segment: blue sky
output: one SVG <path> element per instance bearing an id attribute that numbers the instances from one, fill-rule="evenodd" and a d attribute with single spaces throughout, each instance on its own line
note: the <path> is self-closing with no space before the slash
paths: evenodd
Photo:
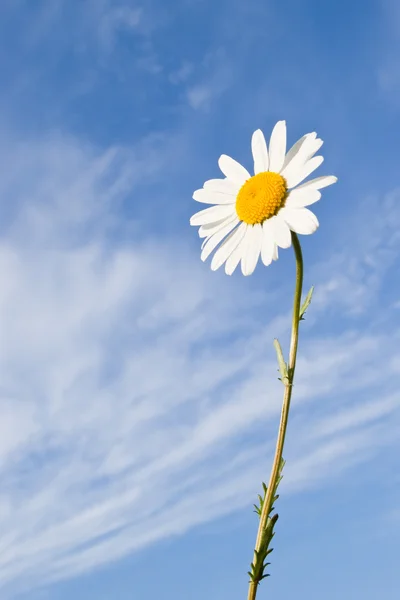
<path id="1" fill-rule="evenodd" d="M 287 461 L 278 507 L 279 516 L 269 577 L 258 597 L 286 600 L 294 595 L 314 600 L 398 598 L 400 526 L 398 464 L 400 421 L 400 262 L 400 193 L 398 143 L 400 131 L 400 11 L 395 0 L 323 3 L 319 1 L 158 0 L 138 2 L 127 0 L 3 0 L 0 9 L 0 156 L 0 274 L 0 413 L 0 587 L 4 600 L 130 599 L 238 600 L 247 597 L 247 574 L 258 524 L 251 506 L 269 472 L 282 394 L 271 340 L 277 335 L 287 350 L 293 282 L 293 251 L 281 251 L 279 261 L 247 278 L 212 271 L 200 261 L 200 241 L 188 218 L 199 208 L 190 196 L 207 179 L 218 176 L 217 158 L 225 152 L 251 167 L 250 137 L 259 126 L 268 135 L 276 120 L 287 120 L 289 144 L 314 129 L 324 140 L 322 174 L 336 174 L 339 180 L 314 208 L 321 224 L 315 235 L 301 238 L 305 260 L 305 287 L 316 286 L 314 301 L 301 328 L 298 368 L 285 456 Z"/>

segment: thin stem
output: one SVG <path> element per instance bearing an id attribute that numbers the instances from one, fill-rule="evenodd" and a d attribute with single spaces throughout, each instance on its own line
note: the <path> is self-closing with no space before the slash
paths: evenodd
<path id="1" fill-rule="evenodd" d="M 282 458 L 288 420 L 295 369 L 298 344 L 298 336 L 303 278 L 303 261 L 301 247 L 297 235 L 292 232 L 292 240 L 296 261 L 296 279 L 293 308 L 292 326 L 288 365 L 288 380 L 285 385 L 281 415 L 274 459 L 265 500 L 261 512 L 255 550 L 259 553 L 263 532 L 267 523 L 268 516 L 271 510 Z M 248 596 L 248 600 L 255 600 L 259 581 L 251 581 L 249 587 Z M 255 552 L 253 561 L 255 562 L 256 558 Z"/>

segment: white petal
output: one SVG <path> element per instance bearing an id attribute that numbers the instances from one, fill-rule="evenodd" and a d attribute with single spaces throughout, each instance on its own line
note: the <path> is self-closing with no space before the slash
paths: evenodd
<path id="1" fill-rule="evenodd" d="M 317 134 L 308 134 L 305 140 L 292 160 L 282 169 L 281 174 L 286 180 L 289 188 L 295 187 L 292 180 L 298 172 L 310 158 L 312 158 L 321 146 L 323 142 L 320 139 L 313 137 Z"/>
<path id="2" fill-rule="evenodd" d="M 274 216 L 269 219 L 273 238 L 275 242 L 279 247 L 284 248 L 289 248 L 291 245 L 291 235 L 290 230 L 288 226 L 285 221 L 281 218 L 279 212 L 278 215 Z"/>
<path id="3" fill-rule="evenodd" d="M 234 194 L 236 195 L 239 190 L 241 186 L 236 184 L 226 178 L 224 179 L 212 179 L 207 181 L 203 184 L 203 188 L 209 191 L 224 193 L 230 195 Z"/>
<path id="4" fill-rule="evenodd" d="M 221 267 L 224 262 L 225 262 L 240 243 L 244 236 L 247 228 L 247 224 L 241 223 L 222 243 L 220 247 L 217 250 L 212 259 L 211 265 L 211 269 L 214 271 Z"/>
<path id="5" fill-rule="evenodd" d="M 315 143 L 311 144 L 308 152 L 307 159 L 308 160 L 313 157 L 318 150 L 322 147 L 323 143 L 324 143 L 322 139 L 318 138 L 313 142 Z"/>
<path id="6" fill-rule="evenodd" d="M 282 172 L 294 158 L 297 155 L 306 139 L 310 136 L 312 136 L 316 137 L 316 134 L 312 133 L 311 134 L 307 134 L 305 135 L 296 142 L 290 149 L 287 153 L 285 157 L 284 163 L 282 168 Z"/>
<path id="7" fill-rule="evenodd" d="M 251 144 L 254 163 L 254 173 L 257 174 L 263 172 L 268 171 L 269 167 L 269 159 L 267 146 L 264 135 L 260 129 L 259 129 L 253 133 Z"/>
<path id="8" fill-rule="evenodd" d="M 322 176 L 317 178 L 310 180 L 297 187 L 296 190 L 318 190 L 333 184 L 337 182 L 337 177 L 333 176 Z"/>
<path id="9" fill-rule="evenodd" d="M 211 236 L 207 236 L 209 237 L 206 237 L 203 241 L 201 245 L 201 250 L 203 249 L 206 243 L 207 243 Z"/>
<path id="10" fill-rule="evenodd" d="M 321 193 L 316 189 L 301 188 L 299 187 L 291 191 L 286 199 L 285 204 L 286 207 L 295 208 L 299 208 L 307 206 L 312 204 L 318 201 L 321 197 Z"/>
<path id="11" fill-rule="evenodd" d="M 278 260 L 279 256 L 278 252 L 278 248 L 276 244 L 274 244 L 273 256 L 272 257 L 274 261 Z"/>
<path id="12" fill-rule="evenodd" d="M 269 170 L 273 172 L 279 173 L 281 170 L 284 162 L 286 150 L 286 121 L 279 121 L 275 126 L 271 134 L 269 149 Z"/>
<path id="13" fill-rule="evenodd" d="M 315 232 L 319 225 L 318 219 L 311 211 L 306 208 L 288 208 L 284 207 L 280 212 L 280 213 L 287 223 L 292 231 L 299 234 L 309 235 Z"/>
<path id="14" fill-rule="evenodd" d="M 218 162 L 220 169 L 229 180 L 241 186 L 245 183 L 245 181 L 251 177 L 248 171 L 239 163 L 237 161 L 226 155 L 221 155 Z"/>
<path id="15" fill-rule="evenodd" d="M 317 137 L 315 132 L 307 136 L 306 143 L 302 146 L 300 151 L 297 157 L 297 159 L 304 162 L 308 160 L 321 148 L 323 144 L 323 140 Z"/>
<path id="16" fill-rule="evenodd" d="M 239 222 L 238 217 L 235 221 L 231 222 L 226 225 L 215 234 L 209 238 L 207 242 L 204 246 L 201 255 L 201 260 L 205 261 L 211 253 L 216 247 L 236 226 Z"/>
<path id="17" fill-rule="evenodd" d="M 247 243 L 245 251 L 243 253 L 241 261 L 241 267 L 243 275 L 248 276 L 252 274 L 255 269 L 260 255 L 262 243 L 262 228 L 261 224 L 255 224 L 254 226 L 249 228 L 250 232 L 247 237 Z"/>
<path id="18" fill-rule="evenodd" d="M 272 230 L 270 220 L 265 220 L 262 226 L 263 232 L 262 244 L 261 249 L 261 259 L 265 266 L 270 265 L 273 259 L 274 250 L 276 246 L 274 239 Z"/>
<path id="19" fill-rule="evenodd" d="M 291 169 L 290 174 L 287 174 L 284 176 L 286 180 L 288 189 L 294 188 L 305 179 L 317 168 L 321 165 L 324 160 L 322 156 L 317 156 L 312 158 L 304 163 L 301 163 L 296 166 L 296 169 Z"/>
<path id="20" fill-rule="evenodd" d="M 228 275 L 232 275 L 239 263 L 246 246 L 246 240 L 248 232 L 252 227 L 244 223 L 245 227 L 245 233 L 242 239 L 238 245 L 228 258 L 225 265 L 225 273 Z"/>
<path id="21" fill-rule="evenodd" d="M 222 228 L 229 223 L 234 221 L 237 217 L 236 213 L 221 220 L 205 225 L 200 226 L 198 233 L 200 238 L 210 237 L 216 233 Z"/>
<path id="22" fill-rule="evenodd" d="M 231 204 L 235 203 L 236 199 L 236 195 L 210 191 L 205 189 L 198 189 L 193 194 L 193 199 L 199 202 L 207 204 Z"/>
<path id="23" fill-rule="evenodd" d="M 190 225 L 195 226 L 199 225 L 203 225 L 215 222 L 223 219 L 235 213 L 235 209 L 233 205 L 229 204 L 230 205 L 219 205 L 210 207 L 196 213 L 191 217 L 190 221 Z"/>

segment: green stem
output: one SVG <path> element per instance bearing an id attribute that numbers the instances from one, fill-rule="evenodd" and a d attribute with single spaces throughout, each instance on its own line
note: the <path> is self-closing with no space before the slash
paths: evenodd
<path id="1" fill-rule="evenodd" d="M 282 458 L 289 413 L 296 360 L 298 344 L 298 335 L 300 316 L 300 312 L 303 278 L 303 261 L 300 243 L 296 234 L 292 232 L 292 240 L 296 261 L 296 280 L 294 298 L 291 336 L 288 366 L 288 380 L 285 384 L 284 396 L 274 459 L 265 499 L 262 509 L 256 543 L 255 550 L 259 553 L 262 540 L 262 536 L 266 526 L 268 517 L 272 507 L 274 492 L 276 485 Z M 249 587 L 248 596 L 248 600 L 255 600 L 259 581 L 251 581 Z M 256 553 L 253 560 L 255 563 L 256 557 Z"/>

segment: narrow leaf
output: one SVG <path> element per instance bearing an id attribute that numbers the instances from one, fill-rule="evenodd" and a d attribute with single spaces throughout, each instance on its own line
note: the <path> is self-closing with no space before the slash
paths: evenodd
<path id="1" fill-rule="evenodd" d="M 314 289 L 314 286 L 312 286 L 309 291 L 300 309 L 299 318 L 300 320 L 304 320 L 304 315 L 309 306 L 310 305 Z"/>
<path id="2" fill-rule="evenodd" d="M 289 383 L 287 366 L 284 359 L 282 349 L 281 347 L 278 339 L 274 339 L 274 346 L 276 351 L 280 374 L 281 374 L 281 379 L 283 384 L 286 385 Z"/>

